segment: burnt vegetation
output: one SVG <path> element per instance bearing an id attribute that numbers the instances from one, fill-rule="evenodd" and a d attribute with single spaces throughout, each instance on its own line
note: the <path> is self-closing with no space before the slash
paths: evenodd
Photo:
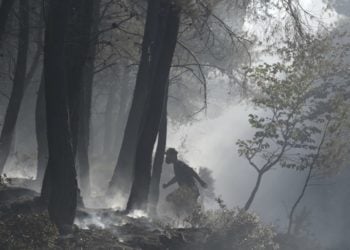
<path id="1" fill-rule="evenodd" d="M 348 180 L 349 172 L 349 62 L 350 45 L 348 35 L 349 17 L 342 10 L 350 5 L 344 1 L 339 0 L 318 2 L 320 10 L 317 15 L 306 8 L 307 1 L 294 0 L 10 0 L 0 0 L 0 249 L 236 249 L 240 250 L 309 249 L 350 249 L 350 228 Z M 242 131 L 232 123 L 232 134 L 220 136 L 220 141 L 232 136 L 230 154 L 235 155 L 235 164 L 242 164 L 253 179 L 231 181 L 224 187 L 228 189 L 243 182 L 251 183 L 241 191 L 232 191 L 234 206 L 219 195 L 218 189 L 226 179 L 219 166 L 199 165 L 198 154 L 206 160 L 208 152 L 195 153 L 203 148 L 218 152 L 210 129 L 225 134 L 223 123 L 219 118 L 232 107 L 244 109 L 246 122 Z M 287 188 L 295 195 L 283 198 L 285 213 L 281 223 L 278 216 L 272 219 L 274 204 L 269 205 L 269 216 L 259 215 L 265 181 L 274 170 L 284 172 L 295 182 Z M 336 207 L 334 218 L 342 218 L 335 237 L 326 242 L 327 228 L 308 226 L 314 215 L 320 218 Z M 200 123 L 210 120 L 215 125 L 201 132 L 198 148 L 187 142 L 196 132 L 183 132 L 190 127 L 201 131 Z M 275 190 L 286 188 L 283 180 L 273 183 Z M 324 200 L 332 197 L 341 197 L 328 206 Z M 177 160 L 176 142 L 180 157 L 190 157 L 188 161 Z M 215 159 L 227 162 L 219 152 Z M 172 151 L 176 159 L 169 159 Z M 275 197 L 270 191 L 269 200 Z M 323 187 L 313 192 L 315 186 Z"/>

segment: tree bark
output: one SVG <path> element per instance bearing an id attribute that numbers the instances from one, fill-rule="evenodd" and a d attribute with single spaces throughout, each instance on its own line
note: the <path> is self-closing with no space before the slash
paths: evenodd
<path id="1" fill-rule="evenodd" d="M 116 135 L 114 139 L 113 146 L 117 153 L 118 151 L 117 157 L 119 153 L 121 145 L 122 135 L 123 135 L 122 131 L 124 131 L 125 127 L 125 117 L 127 117 L 128 111 L 128 97 L 130 96 L 129 85 L 128 76 L 129 78 L 129 73 L 128 69 L 124 68 L 121 78 L 120 99 L 118 103 L 118 108 L 116 122 Z"/>
<path id="2" fill-rule="evenodd" d="M 19 36 L 18 41 L 18 47 L 16 64 L 13 83 L 13 87 L 9 102 L 7 108 L 0 137 L 0 174 L 3 170 L 10 151 L 12 139 L 14 134 L 15 126 L 23 96 L 24 91 L 26 74 L 27 62 L 27 57 L 29 38 L 29 8 L 28 1 L 22 0 L 20 2 Z"/>
<path id="3" fill-rule="evenodd" d="M 249 197 L 249 198 L 244 207 L 244 210 L 247 211 L 249 210 L 253 201 L 260 186 L 263 174 L 263 172 L 259 172 L 258 175 L 256 183 Z"/>
<path id="4" fill-rule="evenodd" d="M 97 39 L 96 34 L 98 33 L 98 29 L 100 12 L 100 0 L 96 0 L 98 1 L 94 1 L 93 12 L 93 22 L 92 29 L 90 37 L 92 38 L 90 44 L 87 61 L 83 70 L 83 83 L 81 95 L 80 112 L 79 129 L 77 151 L 78 168 L 80 189 L 81 189 L 84 195 L 90 195 L 90 167 L 88 153 L 89 149 L 90 133 L 91 103 L 92 99 L 92 91 L 94 75 L 94 64 L 95 60 Z"/>
<path id="5" fill-rule="evenodd" d="M 143 115 L 146 111 L 145 105 L 150 97 L 150 86 L 152 74 L 152 66 L 158 59 L 154 52 L 157 47 L 158 26 L 165 24 L 162 19 L 166 19 L 160 16 L 160 0 L 156 0 L 152 1 L 149 1 L 148 5 L 146 22 L 142 46 L 142 50 L 139 69 L 137 75 L 133 98 L 126 126 L 122 143 L 117 162 L 113 175 L 109 184 L 109 188 L 107 194 L 112 199 L 117 191 L 123 195 L 128 195 L 131 185 L 135 160 L 136 151 L 138 142 L 141 132 L 141 127 L 143 126 L 145 117 Z"/>
<path id="6" fill-rule="evenodd" d="M 42 55 L 43 49 L 43 41 L 44 21 L 44 17 L 43 19 L 44 13 L 44 9 L 42 5 L 39 13 L 40 17 L 37 24 L 38 28 L 36 39 L 36 50 L 26 76 L 25 83 L 25 91 L 32 81 L 33 78 L 37 70 L 40 63 L 40 59 Z M 44 78 L 40 79 L 43 80 L 43 79 Z"/>
<path id="7" fill-rule="evenodd" d="M 58 0 L 51 0 L 50 7 L 45 35 L 44 64 L 46 108 L 49 156 L 48 165 L 46 170 L 41 194 L 43 199 L 48 199 L 49 203 L 49 214 L 51 219 L 57 226 L 61 233 L 66 233 L 71 227 L 74 220 L 77 203 L 77 195 L 78 191 L 76 178 L 75 159 L 76 154 L 79 123 L 79 106 L 81 98 L 80 94 L 83 68 L 86 62 L 90 41 L 90 35 L 92 20 L 93 0 L 82 1 Z"/>
<path id="8" fill-rule="evenodd" d="M 169 81 L 166 87 L 166 93 L 163 106 L 162 114 L 159 127 L 157 147 L 155 156 L 153 166 L 151 181 L 149 196 L 149 210 L 154 217 L 157 213 L 157 207 L 159 199 L 160 187 L 160 182 L 166 147 L 167 135 L 167 109 L 168 93 Z"/>
<path id="9" fill-rule="evenodd" d="M 180 11 L 174 4 L 166 2 L 162 2 L 159 14 L 159 18 L 164 20 L 159 20 L 159 22 L 165 24 L 158 27 L 158 35 L 152 55 L 155 61 L 151 69 L 150 90 L 151 92 L 150 97 L 146 103 L 146 109 L 143 115 L 145 122 L 141 129 L 141 133 L 138 142 L 135 158 L 135 170 L 133 183 L 126 209 L 126 211 L 137 210 L 146 210 L 147 208 L 151 176 L 152 160 L 152 155 L 155 142 L 159 128 L 163 106 L 166 94 L 167 86 L 172 60 L 176 45 L 180 19 Z"/>
<path id="10" fill-rule="evenodd" d="M 61 233 L 65 233 L 73 224 L 77 203 L 77 186 L 75 164 L 75 159 L 72 146 L 72 139 L 69 115 L 69 108 L 67 95 L 68 91 L 68 82 L 66 77 L 65 58 L 65 46 L 67 29 L 71 4 L 71 0 L 52 0 L 50 3 L 45 34 L 44 57 L 44 73 L 46 108 L 48 149 L 49 153 L 48 165 L 46 169 L 42 194 L 45 193 L 48 197 L 48 207 L 50 218 L 56 225 Z"/>
<path id="11" fill-rule="evenodd" d="M 313 168 L 314 167 L 309 167 L 308 173 L 302 189 L 302 190 L 297 199 L 293 205 L 288 218 L 288 225 L 287 234 L 291 234 L 292 227 L 294 222 L 294 214 L 297 207 L 301 201 L 304 196 L 310 180 L 311 179 L 311 175 Z"/>
<path id="12" fill-rule="evenodd" d="M 112 147 L 113 141 L 112 134 L 113 136 L 112 130 L 114 123 L 113 124 L 114 118 L 113 111 L 114 111 L 116 104 L 116 94 L 118 85 L 115 83 L 113 83 L 109 90 L 104 117 L 104 141 L 103 150 L 104 158 L 108 161 L 110 161 L 112 157 L 113 148 Z"/>
<path id="13" fill-rule="evenodd" d="M 36 181 L 38 184 L 42 184 L 44 177 L 45 170 L 47 165 L 48 155 L 47 135 L 46 122 L 46 116 L 45 93 L 44 76 L 42 73 L 42 78 L 40 84 L 37 96 L 36 105 L 35 115 L 35 119 L 36 137 L 38 148 L 37 165 L 38 163 L 37 170 Z"/>
<path id="14" fill-rule="evenodd" d="M 287 234 L 291 234 L 292 226 L 293 228 L 294 218 L 294 214 L 297 208 L 301 201 L 304 196 L 310 181 L 312 177 L 313 170 L 319 159 L 320 153 L 326 138 L 330 122 L 329 120 L 326 124 L 323 134 L 317 149 L 316 153 L 312 158 L 304 184 L 300 194 L 299 195 L 296 200 L 292 207 L 288 218 L 289 220 L 288 225 Z"/>
<path id="15" fill-rule="evenodd" d="M 80 102 L 83 83 L 83 68 L 88 57 L 91 41 L 91 31 L 93 19 L 94 0 L 79 0 L 77 1 L 71 1 L 70 16 L 69 27 L 67 31 L 67 40 L 65 48 L 65 56 L 66 72 L 68 84 L 68 96 L 70 120 L 72 135 L 73 152 L 76 153 L 77 147 L 79 124 Z"/>
<path id="16" fill-rule="evenodd" d="M 3 0 L 0 7 L 0 50 L 2 46 L 2 41 L 4 33 L 5 33 L 5 29 L 8 18 L 15 0 Z"/>

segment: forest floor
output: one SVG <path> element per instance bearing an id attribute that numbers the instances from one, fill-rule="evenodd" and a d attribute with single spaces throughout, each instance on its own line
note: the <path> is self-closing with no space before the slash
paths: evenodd
<path id="1" fill-rule="evenodd" d="M 158 221 L 153 221 L 146 217 L 141 216 L 137 214 L 131 215 L 123 215 L 110 209 L 85 209 L 81 208 L 77 210 L 76 219 L 73 232 L 69 237 L 60 237 L 56 229 L 49 219 L 45 206 L 42 205 L 38 198 L 39 194 L 29 188 L 10 186 L 1 186 L 0 191 L 0 249 L 123 249 L 127 250 L 132 249 L 152 250 L 163 249 L 202 249 L 207 233 L 205 229 L 190 229 L 172 228 L 163 224 Z"/>
<path id="2" fill-rule="evenodd" d="M 211 211 L 200 210 L 190 216 L 189 226 L 180 228 L 177 220 L 152 219 L 141 213 L 135 213 L 126 215 L 111 209 L 99 209 L 77 208 L 75 224 L 71 235 L 64 237 L 60 236 L 56 228 L 50 221 L 46 207 L 39 199 L 39 194 L 33 190 L 33 183 L 29 180 L 24 182 L 5 184 L 0 182 L 0 250 L 24 249 L 28 250 L 35 249 L 92 249 L 118 249 L 129 250 L 133 249 L 150 250 L 250 250 L 306 250 L 321 250 L 320 246 L 306 238 L 298 236 L 276 233 L 273 227 L 263 224 L 257 216 L 237 209 L 229 209 L 224 206 L 217 210 Z"/>

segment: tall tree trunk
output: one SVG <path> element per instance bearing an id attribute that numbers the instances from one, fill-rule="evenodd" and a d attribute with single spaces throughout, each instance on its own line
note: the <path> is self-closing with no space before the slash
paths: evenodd
<path id="1" fill-rule="evenodd" d="M 36 38 L 36 50 L 33 56 L 33 58 L 30 64 L 29 65 L 26 76 L 24 86 L 24 91 L 23 95 L 25 95 L 28 87 L 32 81 L 38 68 L 39 68 L 40 63 L 40 59 L 42 55 L 43 49 L 43 33 L 44 29 L 43 14 L 43 8 L 44 7 L 40 6 L 40 11 L 39 13 L 40 17 L 35 25 L 38 27 Z M 12 139 L 11 147 L 10 152 L 15 152 L 16 140 L 16 131 L 14 131 L 14 135 Z M 33 5 L 29 6 L 29 8 L 34 8 L 38 6 L 33 4 Z M 43 81 L 43 76 L 41 76 L 41 81 Z M 42 178 L 38 183 L 38 184 L 42 182 Z M 43 164 L 46 166 L 46 163 Z M 42 95 L 44 95 L 43 92 Z"/>
<path id="2" fill-rule="evenodd" d="M 46 103 L 47 134 L 49 157 L 42 190 L 42 194 L 46 193 L 48 200 L 48 207 L 50 218 L 56 225 L 61 233 L 65 233 L 73 224 L 77 203 L 77 186 L 75 164 L 75 160 L 71 140 L 71 129 L 69 115 L 69 108 L 67 95 L 68 91 L 68 82 L 66 77 L 65 58 L 65 48 L 66 34 L 69 18 L 69 13 L 71 5 L 70 0 L 52 0 L 50 2 L 45 35 L 44 58 L 45 97 Z"/>
<path id="3" fill-rule="evenodd" d="M 95 0 L 93 8 L 93 22 L 91 34 L 91 39 L 88 56 L 85 66 L 83 70 L 83 83 L 81 95 L 80 112 L 78 139 L 77 152 L 78 168 L 80 189 L 82 190 L 83 194 L 90 195 L 90 169 L 88 153 L 89 149 L 90 133 L 91 103 L 92 99 L 92 90 L 94 75 L 94 66 L 96 51 L 96 46 L 98 37 L 96 37 L 98 30 L 100 11 L 100 4 L 101 0 Z"/>
<path id="4" fill-rule="evenodd" d="M 44 60 L 47 125 L 48 137 L 49 158 L 42 189 L 42 198 L 49 200 L 49 213 L 52 220 L 58 227 L 61 233 L 65 233 L 73 224 L 77 202 L 77 195 L 78 191 L 76 178 L 75 159 L 78 134 L 80 94 L 82 79 L 82 73 L 89 50 L 91 25 L 92 21 L 93 0 L 80 1 L 60 0 L 52 0 L 50 3 L 50 8 L 45 36 L 45 56 Z"/>
<path id="5" fill-rule="evenodd" d="M 116 95 L 118 87 L 117 83 L 113 83 L 110 87 L 108 95 L 107 100 L 104 117 L 104 142 L 103 149 L 104 157 L 107 161 L 111 161 L 113 148 L 112 149 L 113 140 L 112 135 L 115 133 L 112 133 L 112 129 L 114 124 L 114 112 L 116 101 Z"/>
<path id="6" fill-rule="evenodd" d="M 159 195 L 160 191 L 159 189 L 162 170 L 164 160 L 164 156 L 166 148 L 167 134 L 167 105 L 168 97 L 167 93 L 168 93 L 169 82 L 168 82 L 166 91 L 166 95 L 164 101 L 161 119 L 159 127 L 157 146 L 153 165 L 151 181 L 149 196 L 149 211 L 154 217 L 157 213 L 157 207 L 159 199 Z"/>
<path id="7" fill-rule="evenodd" d="M 25 83 L 27 63 L 27 57 L 29 37 L 29 8 L 28 1 L 24 0 L 20 0 L 20 14 L 19 25 L 20 29 L 19 33 L 17 58 L 15 70 L 13 83 L 13 87 L 9 102 L 7 108 L 0 137 L 0 174 L 3 170 L 10 151 L 11 144 L 20 107 L 23 97 Z"/>
<path id="8" fill-rule="evenodd" d="M 310 180 L 313 168 L 313 166 L 312 166 L 310 167 L 309 167 L 307 176 L 303 186 L 302 189 L 301 193 L 300 193 L 292 207 L 288 218 L 288 225 L 287 234 L 291 234 L 294 221 L 294 214 L 296 210 L 297 207 L 301 201 L 304 196 Z"/>
<path id="9" fill-rule="evenodd" d="M 44 76 L 42 73 L 42 78 L 40 84 L 37 96 L 36 105 L 35 115 L 35 119 L 36 137 L 38 148 L 37 165 L 38 163 L 37 170 L 36 181 L 38 184 L 42 184 L 47 163 L 48 157 L 47 133 L 46 124 L 46 116 L 45 93 Z"/>
<path id="10" fill-rule="evenodd" d="M 78 0 L 76 1 L 71 1 L 69 29 L 67 31 L 67 40 L 65 50 L 65 54 L 66 72 L 68 84 L 68 93 L 69 109 L 72 138 L 73 152 L 76 153 L 77 147 L 79 124 L 79 120 L 81 92 L 83 84 L 83 69 L 89 52 L 91 41 L 91 31 L 93 19 L 94 0 Z"/>
<path id="11" fill-rule="evenodd" d="M 46 75 L 49 70 L 45 70 L 46 104 L 49 156 L 48 166 L 45 172 L 41 194 L 42 201 L 48 200 L 52 208 L 50 215 L 53 221 L 60 227 L 70 226 L 73 222 L 75 209 L 77 204 L 77 187 L 76 180 L 75 159 L 77 147 L 79 123 L 79 112 L 80 98 L 82 83 L 82 74 L 89 51 L 93 9 L 94 0 L 78 1 L 65 0 L 64 2 L 56 2 L 59 0 L 54 0 L 50 2 L 50 12 L 48 16 L 47 27 L 45 35 L 48 42 L 44 43 L 48 54 L 44 62 L 44 66 L 48 63 L 56 62 L 58 66 L 54 73 L 61 73 L 60 77 L 51 83 L 46 83 L 51 76 Z M 50 142 L 50 126 L 52 117 L 47 116 L 50 114 L 49 103 L 52 105 L 51 110 L 56 109 L 58 124 L 61 123 L 60 130 L 56 127 L 51 128 L 52 132 L 52 136 L 51 141 L 55 139 L 53 134 L 56 134 L 58 143 Z M 65 173 L 69 176 L 66 183 L 68 187 L 57 194 L 57 184 L 61 185 L 65 182 L 56 176 L 54 169 L 64 163 L 66 161 L 65 168 L 60 171 L 61 178 Z M 54 95 L 52 91 L 55 87 L 48 87 L 57 84 L 59 78 L 64 86 L 59 90 L 62 91 L 56 95 L 61 98 L 56 98 L 61 104 L 48 100 L 48 95 Z M 59 212 L 60 205 L 56 202 L 60 199 L 67 199 L 67 204 L 61 214 Z M 56 160 L 56 155 L 52 156 L 50 155 L 61 151 L 64 159 L 60 159 Z M 72 193 L 66 197 L 60 198 L 68 189 Z M 54 45 L 53 36 L 60 42 Z M 61 24 L 59 15 L 63 15 Z M 65 110 L 61 109 L 63 104 Z M 73 156 L 73 161 L 69 158 Z M 54 133 L 54 129 L 58 130 Z"/>
<path id="12" fill-rule="evenodd" d="M 39 14 L 40 16 L 36 25 L 37 25 L 38 28 L 36 38 L 36 50 L 34 54 L 33 58 L 27 73 L 25 81 L 25 91 L 31 82 L 40 64 L 40 59 L 42 55 L 43 51 L 43 42 L 44 22 L 44 8 L 42 5 Z M 43 79 L 42 77 L 41 82 Z"/>
<path id="13" fill-rule="evenodd" d="M 15 0 L 2 0 L 2 2 L 0 8 L 0 50 L 2 46 L 2 39 L 5 32 L 5 29 L 8 18 Z"/>
<path id="14" fill-rule="evenodd" d="M 121 132 L 125 130 L 125 117 L 127 117 L 128 111 L 128 97 L 130 96 L 129 87 L 128 76 L 129 78 L 129 73 L 128 69 L 124 68 L 121 78 L 120 99 L 118 103 L 118 108 L 116 122 L 116 135 L 114 139 L 113 146 L 113 150 L 114 148 L 118 154 L 120 151 L 120 149 L 123 132 Z"/>
<path id="15" fill-rule="evenodd" d="M 244 207 L 245 212 L 246 211 L 249 210 L 252 203 L 260 186 L 263 174 L 263 172 L 259 172 L 258 175 L 255 185 Z"/>
<path id="16" fill-rule="evenodd" d="M 307 188 L 312 178 L 312 176 L 313 170 L 319 159 L 319 156 L 325 140 L 330 122 L 329 120 L 326 124 L 324 131 L 317 149 L 316 153 L 312 158 L 312 160 L 309 166 L 308 173 L 307 175 L 303 186 L 301 192 L 297 198 L 291 209 L 288 219 L 289 219 L 288 225 L 287 234 L 291 234 L 292 229 L 294 222 L 294 214 L 297 208 L 305 194 Z"/>
<path id="17" fill-rule="evenodd" d="M 180 11 L 173 3 L 163 2 L 159 18 L 166 17 L 158 22 L 164 22 L 164 26 L 160 25 L 158 28 L 158 38 L 155 43 L 155 47 L 152 55 L 155 61 L 153 65 L 150 85 L 150 89 L 151 93 L 150 98 L 146 104 L 146 109 L 144 115 L 145 124 L 141 128 L 141 133 L 138 142 L 135 158 L 135 171 L 132 188 L 126 209 L 128 211 L 138 209 L 147 210 L 147 205 L 150 185 L 152 162 L 152 155 L 155 142 L 159 128 L 161 116 L 167 88 L 168 79 L 170 71 L 172 60 L 176 45 L 180 19 Z"/>
<path id="18" fill-rule="evenodd" d="M 161 6 L 160 5 L 161 0 L 148 1 L 148 8 L 145 29 L 143 38 L 141 58 L 134 91 L 133 99 L 130 110 L 126 126 L 122 143 L 117 162 L 113 175 L 109 184 L 108 196 L 114 197 L 115 193 L 119 192 L 123 195 L 128 195 L 131 185 L 138 141 L 141 133 L 141 129 L 144 123 L 144 114 L 146 111 L 146 104 L 150 96 L 152 72 L 152 66 L 158 59 L 154 52 L 155 50 L 159 49 L 156 43 L 158 39 L 158 26 L 164 25 L 164 17 L 160 15 Z"/>

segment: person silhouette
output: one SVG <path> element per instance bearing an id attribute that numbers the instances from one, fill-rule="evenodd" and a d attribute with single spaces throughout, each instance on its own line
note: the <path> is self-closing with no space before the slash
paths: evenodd
<path id="1" fill-rule="evenodd" d="M 207 188 L 207 185 L 192 168 L 182 161 L 177 158 L 178 152 L 173 148 L 168 148 L 165 154 L 166 156 L 165 160 L 167 164 L 173 164 L 175 176 L 167 183 L 163 184 L 164 189 L 176 183 L 179 185 L 179 188 L 170 194 L 166 197 L 166 201 L 175 203 L 177 202 L 173 200 L 180 195 L 178 194 L 184 192 L 188 194 L 186 198 L 193 200 L 187 203 L 197 203 L 197 200 L 200 194 L 195 180 L 197 180 L 200 185 L 204 188 Z"/>

